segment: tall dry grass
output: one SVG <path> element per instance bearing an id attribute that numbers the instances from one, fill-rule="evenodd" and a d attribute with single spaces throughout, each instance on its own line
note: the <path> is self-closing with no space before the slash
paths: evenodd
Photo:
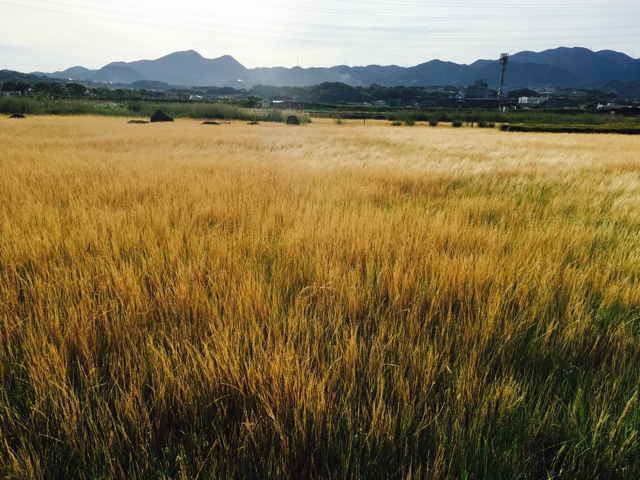
<path id="1" fill-rule="evenodd" d="M 191 121 L 133 127 L 117 119 L 44 117 L 0 122 L 0 472 L 10 478 L 606 478 L 637 478 L 640 474 L 640 409 L 638 402 L 640 352 L 639 139 L 626 137 L 521 134 L 473 129 L 391 128 L 384 123 L 334 125 L 321 120 L 308 127 L 228 125 L 208 128 Z"/>

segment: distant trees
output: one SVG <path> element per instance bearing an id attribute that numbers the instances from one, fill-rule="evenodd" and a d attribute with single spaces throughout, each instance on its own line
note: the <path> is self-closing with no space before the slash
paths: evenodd
<path id="1" fill-rule="evenodd" d="M 261 101 L 262 103 L 262 97 L 254 95 L 249 95 L 248 97 L 244 99 L 239 102 L 240 106 L 247 108 L 256 108 Z"/>
<path id="2" fill-rule="evenodd" d="M 30 89 L 32 87 L 29 83 L 22 81 L 6 81 L 2 84 L 1 91 L 6 92 L 22 92 Z"/>
<path id="3" fill-rule="evenodd" d="M 106 87 L 99 87 L 92 89 L 93 94 L 100 98 L 107 99 L 113 98 L 112 97 L 113 91 L 110 89 Z"/>
<path id="4" fill-rule="evenodd" d="M 598 102 L 594 100 L 589 100 L 584 106 L 585 109 L 588 110 L 593 111 L 597 110 L 598 104 Z"/>
<path id="5" fill-rule="evenodd" d="M 396 86 L 398 87 L 390 87 L 374 84 L 366 87 L 360 86 L 352 86 L 338 82 L 326 82 L 318 85 L 306 87 L 279 87 L 260 85 L 253 86 L 247 93 L 265 98 L 270 98 L 276 96 L 286 96 L 303 102 L 326 103 L 352 102 L 356 103 L 367 102 L 371 103 L 378 100 L 401 99 L 403 104 L 410 104 L 416 101 L 440 98 L 446 98 L 451 90 L 457 91 L 456 87 L 433 88 Z"/>
<path id="6" fill-rule="evenodd" d="M 45 92 L 49 92 L 50 86 L 51 85 L 47 82 L 43 81 L 38 81 L 34 86 L 34 90 L 37 92 L 43 93 Z"/>
<path id="7" fill-rule="evenodd" d="M 326 82 L 309 88 L 309 95 L 314 102 L 323 103 L 354 102 L 363 102 L 363 92 L 354 87 L 342 83 L 332 82 Z"/>
<path id="8" fill-rule="evenodd" d="M 76 83 L 70 83 L 66 85 L 66 89 L 68 93 L 72 96 L 77 96 L 84 95 L 87 90 L 87 89 L 84 85 Z"/>
<path id="9" fill-rule="evenodd" d="M 206 92 L 209 95 L 217 95 L 222 96 L 233 95 L 246 92 L 246 89 L 236 89 L 232 87 L 209 87 Z"/>
<path id="10" fill-rule="evenodd" d="M 154 89 L 149 89 L 148 86 L 165 86 L 160 82 L 137 82 L 139 88 L 113 88 L 104 84 L 90 88 L 92 98 L 115 101 L 139 102 L 158 99 L 169 102 L 179 102 L 188 101 L 191 95 L 200 95 L 208 101 L 221 101 L 247 108 L 256 108 L 263 99 L 268 99 L 278 96 L 288 97 L 298 102 L 327 104 L 354 103 L 373 103 L 379 100 L 383 100 L 391 105 L 390 100 L 394 100 L 393 105 L 409 106 L 422 101 L 452 98 L 461 88 L 452 86 L 428 87 L 385 86 L 377 84 L 366 86 L 352 86 L 338 82 L 327 82 L 312 86 L 281 87 L 258 84 L 249 89 L 242 88 L 205 86 L 201 87 L 171 88 L 162 92 Z M 34 79 L 35 83 L 32 88 L 28 82 L 12 79 L 0 84 L 2 91 L 13 92 L 29 90 L 39 98 L 45 99 L 74 98 L 87 98 L 87 86 L 74 82 L 63 84 Z M 576 107 L 587 104 L 587 108 L 602 103 L 623 101 L 613 92 L 604 93 L 598 90 L 583 91 L 580 97 L 568 94 L 558 96 L 564 106 Z M 539 94 L 532 89 L 525 88 L 509 91 L 508 97 L 511 104 L 517 103 L 519 97 L 535 97 Z"/>
<path id="11" fill-rule="evenodd" d="M 284 93 L 283 88 L 281 87 L 277 87 L 258 84 L 249 89 L 248 94 L 258 96 L 264 99 L 269 99 L 275 96 L 283 95 L 293 97 L 293 95 L 289 95 L 289 93 Z"/>
<path id="12" fill-rule="evenodd" d="M 61 97 L 65 96 L 66 92 L 62 85 L 59 84 L 55 82 L 54 82 L 49 85 L 49 93 L 54 97 Z"/>

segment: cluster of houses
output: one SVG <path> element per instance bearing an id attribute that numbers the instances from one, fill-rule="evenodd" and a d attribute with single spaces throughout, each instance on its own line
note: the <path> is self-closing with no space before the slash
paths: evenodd
<path id="1" fill-rule="evenodd" d="M 296 100 L 297 99 L 286 96 L 275 96 L 270 98 L 270 100 L 262 101 L 259 106 L 262 108 L 271 108 L 281 110 L 304 110 L 304 103 Z"/>
<path id="2" fill-rule="evenodd" d="M 24 91 L 2 91 L 1 93 L 2 98 L 12 97 L 17 96 L 29 96 L 30 94 L 30 90 L 26 90 Z"/>
<path id="3" fill-rule="evenodd" d="M 519 97 L 518 102 L 518 106 L 526 108 L 527 107 L 535 107 L 552 108 L 550 109 L 559 108 L 567 108 L 571 106 L 571 102 L 567 99 L 547 96 L 537 96 L 535 97 Z"/>
<path id="4" fill-rule="evenodd" d="M 391 107 L 444 108 L 499 108 L 500 102 L 495 91 L 490 88 L 486 79 L 480 79 L 462 89 L 455 94 L 447 95 L 442 86 L 429 91 L 441 93 L 444 98 L 425 100 L 418 100 L 404 104 L 401 98 L 391 98 L 387 100 L 379 100 L 372 102 L 339 102 L 348 106 L 377 107 Z M 536 96 L 522 97 L 518 98 L 518 107 L 527 109 L 533 107 L 554 109 L 559 108 L 568 108 L 576 104 L 571 100 L 587 99 L 589 95 L 587 91 L 565 88 L 548 88 L 534 90 L 537 94 Z M 293 98 L 285 96 L 276 96 L 261 102 L 258 106 L 262 108 L 270 108 L 284 110 L 304 110 L 304 103 Z M 605 109 L 624 108 L 625 106 L 609 104 L 605 105 L 598 105 L 598 109 Z M 192 100 L 198 100 L 202 98 L 192 98 Z"/>
<path id="5" fill-rule="evenodd" d="M 415 106 L 424 107 L 446 107 L 469 108 L 498 108 L 499 104 L 499 100 L 495 95 L 493 90 L 491 90 L 486 79 L 481 79 L 476 81 L 472 84 L 459 91 L 455 96 L 449 96 L 449 98 L 443 98 L 424 102 L 420 102 Z"/>
<path id="6" fill-rule="evenodd" d="M 451 108 L 498 108 L 500 101 L 496 96 L 496 92 L 490 88 L 486 79 L 480 79 L 457 92 L 445 92 L 442 87 L 427 91 L 440 93 L 443 98 L 424 100 L 417 100 L 404 104 L 401 98 L 391 98 L 387 100 L 379 100 L 371 102 L 339 102 L 348 106 L 377 107 L 384 107 Z M 576 100 L 589 98 L 589 92 L 568 88 L 547 88 L 541 89 L 534 89 L 531 93 L 535 92 L 535 96 L 523 96 L 518 98 L 516 107 L 525 109 L 532 108 L 568 108 L 576 105 Z M 146 89 L 145 98 L 170 99 L 174 98 L 195 101 L 210 101 L 221 100 L 216 96 L 194 94 Z M 275 96 L 258 104 L 259 108 L 271 108 L 279 110 L 301 110 L 305 108 L 304 102 L 285 96 Z M 22 91 L 1 91 L 1 97 L 28 96 L 32 93 L 32 89 Z M 609 103 L 596 106 L 600 110 L 608 110 L 632 108 L 628 106 Z M 85 92 L 85 96 L 94 96 L 93 90 L 89 89 Z"/>
<path id="7" fill-rule="evenodd" d="M 569 108 L 572 104 L 572 100 L 576 100 L 587 99 L 589 95 L 587 91 L 568 88 L 547 88 L 534 90 L 538 94 L 535 96 L 524 96 L 518 98 L 518 106 L 523 108 L 538 107 L 555 109 L 556 108 Z M 627 105 L 621 105 L 610 103 L 605 104 L 598 104 L 597 109 L 602 110 L 611 110 L 616 109 L 633 108 Z"/>

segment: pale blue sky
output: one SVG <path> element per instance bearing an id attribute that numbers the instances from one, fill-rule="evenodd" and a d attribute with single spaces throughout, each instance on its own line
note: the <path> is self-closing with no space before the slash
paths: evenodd
<path id="1" fill-rule="evenodd" d="M 500 1 L 452 0 L 448 2 L 411 0 L 326 0 L 322 2 L 283 0 L 258 1 L 254 0 L 219 1 L 183 0 L 179 2 L 161 0 L 0 0 L 0 67 L 23 71 L 52 71 L 78 65 L 97 69 L 113 61 L 152 59 L 180 50 L 195 50 L 209 58 L 230 54 L 247 67 L 300 66 L 366 65 L 372 64 L 412 66 L 435 58 L 469 64 L 479 58 L 498 58 L 501 52 L 539 51 L 560 46 L 580 46 L 597 50 L 610 49 L 636 56 L 640 55 L 640 4 L 637 0 L 591 1 L 562 0 L 542 3 L 520 0 Z"/>

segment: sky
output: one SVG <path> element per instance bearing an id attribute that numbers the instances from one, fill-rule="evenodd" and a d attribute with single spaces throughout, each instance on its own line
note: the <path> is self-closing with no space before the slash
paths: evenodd
<path id="1" fill-rule="evenodd" d="M 434 59 L 467 64 L 479 59 L 498 59 L 501 53 L 515 53 L 525 50 L 540 51 L 561 46 L 615 50 L 637 58 L 640 54 L 640 0 L 566 0 L 535 2 L 528 0 L 456 0 L 446 1 L 414 0 L 325 0 L 321 2 L 306 0 L 179 0 L 0 0 L 0 67 L 23 72 L 51 72 L 77 66 L 97 69 L 111 62 L 158 58 L 176 51 L 193 50 L 208 58 L 230 55 L 248 68 L 281 66 L 324 67 L 339 65 L 360 66 L 369 64 L 412 66 Z"/>

